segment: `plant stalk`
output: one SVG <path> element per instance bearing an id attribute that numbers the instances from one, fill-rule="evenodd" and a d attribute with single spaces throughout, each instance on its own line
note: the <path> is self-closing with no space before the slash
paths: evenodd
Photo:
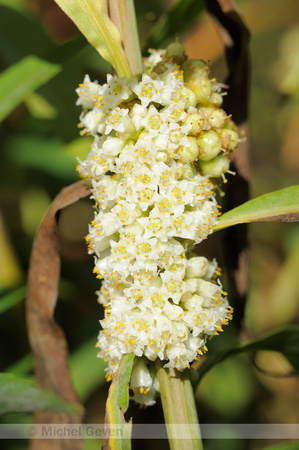
<path id="1" fill-rule="evenodd" d="M 163 411 L 171 450 L 203 450 L 201 436 L 194 395 L 190 379 L 190 372 L 187 368 L 184 372 L 180 372 L 175 369 L 164 369 L 161 361 L 157 358 L 156 363 L 157 374 L 159 382 Z"/>
<path id="2" fill-rule="evenodd" d="M 134 4 L 133 0 L 109 0 L 109 14 L 112 21 L 115 24 L 119 31 L 121 36 L 125 54 L 133 77 L 138 77 L 143 71 L 143 66 L 136 18 Z"/>

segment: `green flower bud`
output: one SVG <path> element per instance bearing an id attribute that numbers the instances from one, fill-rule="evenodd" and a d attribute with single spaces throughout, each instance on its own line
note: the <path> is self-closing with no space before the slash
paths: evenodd
<path id="1" fill-rule="evenodd" d="M 205 113 L 207 119 L 210 125 L 215 128 L 220 128 L 224 126 L 227 115 L 224 110 L 212 107 L 205 107 L 201 108 L 201 111 Z"/>
<path id="2" fill-rule="evenodd" d="M 198 112 L 189 114 L 186 119 L 185 122 L 186 125 L 191 125 L 192 127 L 190 131 L 189 130 L 189 134 L 193 135 L 197 135 L 198 134 L 202 131 L 206 121 L 205 120 L 204 113 L 203 115 L 200 111 Z"/>
<path id="3" fill-rule="evenodd" d="M 184 79 L 188 86 L 194 93 L 196 97 L 197 101 L 203 104 L 209 104 L 209 100 L 213 92 L 213 86 L 209 77 L 209 69 L 207 65 L 204 61 L 200 60 L 191 60 L 184 61 L 182 68 L 184 71 Z"/>
<path id="4" fill-rule="evenodd" d="M 177 149 L 177 153 L 179 156 L 181 161 L 185 163 L 190 163 L 194 161 L 198 158 L 199 152 L 199 150 L 196 139 L 193 137 L 188 136 L 189 146 L 180 146 L 178 150 Z"/>
<path id="5" fill-rule="evenodd" d="M 209 100 L 212 94 L 213 90 L 213 88 L 211 82 L 208 78 L 201 78 L 203 79 L 194 78 L 188 83 L 188 87 L 193 91 L 196 97 L 197 102 L 204 105 L 209 104 Z"/>
<path id="6" fill-rule="evenodd" d="M 171 59 L 181 59 L 185 57 L 185 53 L 184 48 L 179 42 L 174 42 L 169 45 L 168 46 L 166 50 L 166 56 Z"/>
<path id="7" fill-rule="evenodd" d="M 208 77 L 209 73 L 209 69 L 207 64 L 202 60 L 189 59 L 183 63 L 182 68 L 184 71 L 184 80 L 187 82 L 191 81 L 194 77 Z"/>
<path id="8" fill-rule="evenodd" d="M 220 155 L 210 161 L 201 161 L 200 164 L 203 174 L 208 176 L 215 177 L 220 177 L 226 173 L 228 171 L 230 163 L 228 157 L 224 155 Z"/>
<path id="9" fill-rule="evenodd" d="M 190 89 L 186 87 L 184 87 L 183 92 L 185 103 L 185 107 L 187 110 L 190 106 L 195 107 L 197 103 L 197 99 L 195 93 Z"/>
<path id="10" fill-rule="evenodd" d="M 213 92 L 209 100 L 210 104 L 211 104 L 215 107 L 220 107 L 222 105 L 223 101 L 223 96 L 217 92 Z"/>
<path id="11" fill-rule="evenodd" d="M 227 150 L 230 151 L 234 150 L 237 146 L 240 141 L 237 132 L 231 129 L 227 128 L 226 128 L 222 130 L 221 135 L 221 139 L 223 147 Z"/>
<path id="12" fill-rule="evenodd" d="M 221 140 L 218 135 L 214 130 L 210 130 L 203 133 L 197 138 L 197 142 L 199 146 L 199 159 L 203 161 L 207 161 L 211 160 L 217 156 L 220 152 L 222 149 L 222 145 Z"/>
<path id="13" fill-rule="evenodd" d="M 178 167 L 176 174 L 177 176 L 177 180 L 183 179 L 187 179 L 192 177 L 198 172 L 195 172 L 191 165 L 182 163 L 180 168 L 179 164 Z"/>

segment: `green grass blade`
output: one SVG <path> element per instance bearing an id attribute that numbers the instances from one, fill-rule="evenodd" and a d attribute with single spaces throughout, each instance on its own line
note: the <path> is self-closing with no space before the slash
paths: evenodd
<path id="1" fill-rule="evenodd" d="M 24 286 L 20 288 L 4 295 L 0 298 L 0 314 L 4 313 L 6 311 L 15 305 L 21 302 L 25 297 L 27 288 L 28 287 Z"/>
<path id="2" fill-rule="evenodd" d="M 60 66 L 46 61 L 33 55 L 30 55 L 7 69 L 0 76 L 0 122 L 4 119 L 25 99 L 27 95 L 33 92 L 52 78 L 60 71 Z"/>

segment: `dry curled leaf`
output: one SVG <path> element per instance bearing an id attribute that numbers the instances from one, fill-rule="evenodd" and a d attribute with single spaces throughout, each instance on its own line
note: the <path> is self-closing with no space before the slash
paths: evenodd
<path id="1" fill-rule="evenodd" d="M 27 313 L 27 322 L 29 338 L 35 362 L 35 370 L 38 386 L 61 397 L 65 400 L 81 405 L 71 383 L 68 361 L 68 352 L 66 340 L 63 332 L 54 320 L 53 316 L 58 294 L 58 290 L 60 270 L 60 263 L 57 222 L 61 210 L 89 194 L 89 189 L 80 181 L 65 188 L 59 193 L 52 203 L 45 217 L 37 234 L 33 247 L 30 263 L 28 282 Z M 82 413 L 77 415 L 70 415 L 54 412 L 37 412 L 35 416 L 35 423 L 59 424 L 81 423 L 83 412 L 82 406 Z M 67 449 L 78 450 L 82 448 L 81 440 L 49 439 L 32 441 L 31 449 Z"/>

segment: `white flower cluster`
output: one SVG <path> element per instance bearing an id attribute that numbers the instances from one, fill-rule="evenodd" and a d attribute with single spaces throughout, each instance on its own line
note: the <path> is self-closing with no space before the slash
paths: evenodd
<path id="1" fill-rule="evenodd" d="M 105 310 L 105 318 L 101 321 L 102 329 L 98 338 L 99 355 L 108 362 L 108 379 L 114 375 L 123 354 L 134 352 L 137 357 L 147 357 L 137 359 L 131 383 L 137 401 L 152 405 L 157 387 L 147 363 L 159 358 L 165 362 L 165 367 L 183 370 L 207 350 L 206 340 L 219 332 L 231 317 L 231 311 L 220 283 L 214 280 L 220 273 L 216 261 L 209 262 L 206 258 L 192 255 L 192 248 L 210 234 L 219 214 L 210 177 L 222 177 L 229 167 L 228 154 L 237 146 L 238 138 L 232 122 L 219 107 L 222 100 L 219 85 L 210 76 L 206 65 L 201 61 L 193 61 L 171 55 L 166 51 L 153 51 L 145 63 L 146 71 L 140 80 L 107 76 L 107 83 L 100 85 L 86 77 L 78 89 L 78 104 L 82 105 L 81 125 L 83 132 L 94 136 L 94 143 L 86 160 L 79 163 L 79 171 L 90 183 L 96 210 L 87 238 L 89 252 L 95 255 L 95 272 L 103 281 L 98 297 Z"/>

